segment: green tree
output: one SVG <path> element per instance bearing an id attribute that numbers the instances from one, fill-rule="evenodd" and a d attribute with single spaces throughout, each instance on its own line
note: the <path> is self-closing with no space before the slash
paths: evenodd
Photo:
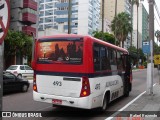
<path id="1" fill-rule="evenodd" d="M 10 58 L 18 55 L 19 56 L 22 58 L 23 57 L 28 57 L 28 63 L 31 59 L 32 49 L 32 38 L 25 34 L 25 33 L 17 31 L 9 30 L 5 39 L 4 44 L 4 55 L 5 61 L 8 61 Z"/>
<path id="2" fill-rule="evenodd" d="M 129 32 L 130 34 L 132 31 L 131 18 L 129 14 L 125 12 L 121 12 L 123 13 L 120 13 L 116 16 L 114 18 L 111 24 L 111 28 L 113 32 L 114 32 L 117 39 L 118 39 L 119 43 L 122 43 L 122 47 L 124 47 L 124 42 L 127 38 Z"/>
<path id="3" fill-rule="evenodd" d="M 140 58 L 142 61 L 141 60 L 142 64 L 145 60 L 146 62 L 146 57 L 141 48 L 138 49 L 138 55 L 137 52 L 137 48 L 134 46 L 130 46 L 128 49 L 129 53 L 131 56 L 132 60 L 135 66 L 135 63 L 136 65 L 138 61 L 137 60 L 137 55 L 139 60 Z"/>
<path id="4" fill-rule="evenodd" d="M 129 53 L 131 57 L 131 60 L 134 66 L 136 64 L 137 52 L 137 50 L 135 46 L 130 46 L 128 49 Z"/>
<path id="5" fill-rule="evenodd" d="M 158 46 L 155 42 L 154 44 L 154 54 L 158 54 L 156 55 L 160 54 L 160 46 Z"/>
<path id="6" fill-rule="evenodd" d="M 114 35 L 106 32 L 104 33 L 101 32 L 103 31 L 95 31 L 92 33 L 94 37 L 102 40 L 108 42 L 112 44 L 115 44 L 115 39 Z"/>

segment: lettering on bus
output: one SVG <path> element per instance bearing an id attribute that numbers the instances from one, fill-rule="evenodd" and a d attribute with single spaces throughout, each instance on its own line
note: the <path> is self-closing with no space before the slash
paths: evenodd
<path id="1" fill-rule="evenodd" d="M 55 86 L 62 86 L 62 82 L 60 81 L 54 81 L 53 84 Z"/>
<path id="2" fill-rule="evenodd" d="M 98 84 L 96 84 L 95 88 L 96 90 L 100 90 L 100 83 Z"/>
<path id="3" fill-rule="evenodd" d="M 112 81 L 106 82 L 106 87 L 113 86 L 119 84 L 119 81 L 117 80 Z"/>

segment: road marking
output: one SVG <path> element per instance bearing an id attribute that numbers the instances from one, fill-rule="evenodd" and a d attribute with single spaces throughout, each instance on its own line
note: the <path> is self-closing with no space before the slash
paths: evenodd
<path id="1" fill-rule="evenodd" d="M 113 117 L 109 117 L 104 120 L 111 120 L 112 119 L 122 111 L 125 109 L 134 102 L 138 99 L 144 94 L 147 92 L 145 90 L 144 92 L 140 94 L 134 99 L 127 104 L 122 108 L 113 114 L 111 116 Z M 155 86 L 157 84 L 155 83 L 153 86 Z"/>

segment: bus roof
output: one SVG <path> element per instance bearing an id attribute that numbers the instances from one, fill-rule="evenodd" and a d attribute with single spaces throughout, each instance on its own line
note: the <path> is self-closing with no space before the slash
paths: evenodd
<path id="1" fill-rule="evenodd" d="M 82 35 L 72 34 L 57 34 L 59 35 L 46 36 L 44 36 L 37 39 L 43 39 L 52 38 L 56 38 L 63 37 L 61 38 L 66 37 L 86 37 Z"/>
<path id="2" fill-rule="evenodd" d="M 125 49 L 120 47 L 107 42 L 101 40 L 88 35 L 84 35 L 70 34 L 57 34 L 59 35 L 45 36 L 38 38 L 39 39 L 43 39 L 56 38 L 63 38 L 64 36 L 64 38 L 68 37 L 72 38 L 77 37 L 88 37 L 93 39 L 94 41 L 104 45 L 106 45 L 110 47 L 127 53 L 129 52 Z"/>
<path id="3" fill-rule="evenodd" d="M 96 38 L 89 36 L 95 40 L 93 41 L 95 41 L 104 45 L 106 45 L 110 47 L 127 53 L 129 52 L 127 50 L 123 48 L 112 44 L 102 40 Z"/>

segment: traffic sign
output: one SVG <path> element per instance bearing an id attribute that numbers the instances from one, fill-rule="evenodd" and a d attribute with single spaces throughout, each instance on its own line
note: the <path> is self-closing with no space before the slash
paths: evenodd
<path id="1" fill-rule="evenodd" d="M 1 45 L 7 33 L 9 26 L 10 13 L 9 0 L 0 0 L 0 45 Z"/>
<path id="2" fill-rule="evenodd" d="M 150 52 L 150 44 L 148 40 L 147 42 L 143 42 L 142 47 L 143 53 L 149 54 Z"/>
<path id="3" fill-rule="evenodd" d="M 160 55 L 154 55 L 154 64 L 156 65 L 160 64 Z"/>

